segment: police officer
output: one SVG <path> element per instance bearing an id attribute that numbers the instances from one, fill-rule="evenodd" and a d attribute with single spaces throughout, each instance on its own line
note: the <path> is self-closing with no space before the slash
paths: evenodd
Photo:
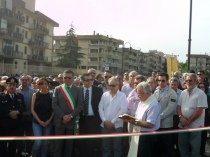
<path id="1" fill-rule="evenodd" d="M 11 77 L 6 80 L 6 89 L 5 93 L 1 93 L 0 96 L 0 136 L 16 136 L 20 135 L 19 131 L 21 127 L 22 114 L 25 109 L 25 105 L 23 95 L 19 93 L 16 93 L 16 87 L 18 83 L 17 79 L 13 77 Z M 0 140 L 0 156 L 3 157 L 15 157 L 16 153 L 17 144 L 16 140 L 7 141 L 5 140 Z"/>

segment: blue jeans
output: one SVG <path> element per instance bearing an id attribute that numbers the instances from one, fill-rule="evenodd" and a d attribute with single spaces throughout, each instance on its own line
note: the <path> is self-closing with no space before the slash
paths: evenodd
<path id="1" fill-rule="evenodd" d="M 191 148 L 191 157 L 199 157 L 200 155 L 200 151 L 201 135 L 201 131 L 197 131 L 195 132 L 189 132 L 179 133 L 178 138 L 178 144 L 180 153 L 180 157 L 185 157 L 189 156 L 189 145 Z"/>
<path id="2" fill-rule="evenodd" d="M 45 157 L 47 156 L 48 146 L 48 141 L 46 140 L 35 140 L 34 143 L 32 151 L 32 156 L 35 157 Z M 52 123 L 47 126 L 48 127 L 43 127 L 38 124 L 34 123 L 32 123 L 32 125 L 34 136 L 41 136 L 50 135 L 52 126 Z"/>
<path id="3" fill-rule="evenodd" d="M 123 138 L 119 137 L 115 137 L 113 138 L 102 138 L 103 153 L 103 157 L 109 157 L 113 155 L 111 155 L 112 149 L 113 149 L 114 155 L 114 157 L 121 157 L 121 139 Z M 104 127 L 103 129 L 102 127 L 102 134 L 117 133 L 121 133 L 123 132 L 123 128 L 122 127 L 118 128 L 113 131 L 110 130 Z M 113 148 L 112 147 L 110 146 L 113 146 Z"/>

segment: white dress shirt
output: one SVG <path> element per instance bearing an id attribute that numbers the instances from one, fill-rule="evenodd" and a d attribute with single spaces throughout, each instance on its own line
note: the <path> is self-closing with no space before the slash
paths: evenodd
<path id="1" fill-rule="evenodd" d="M 104 121 L 110 121 L 114 124 L 115 128 L 123 127 L 123 120 L 119 118 L 119 115 L 124 114 L 126 113 L 127 109 L 127 105 L 126 95 L 123 93 L 119 91 L 117 91 L 116 95 L 112 97 L 112 94 L 111 96 L 110 91 L 103 93 L 101 100 L 99 104 L 99 114 L 102 121 L 102 122 L 101 126 L 104 127 Z"/>

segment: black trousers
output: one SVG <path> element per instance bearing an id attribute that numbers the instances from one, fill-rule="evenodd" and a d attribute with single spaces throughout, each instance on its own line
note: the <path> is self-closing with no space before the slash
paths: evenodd
<path id="1" fill-rule="evenodd" d="M 17 141 L 15 140 L 8 140 L 10 141 L 5 140 L 4 141 L 0 141 L 0 157 L 15 157 L 16 155 Z M 20 136 L 20 129 L 19 127 L 13 128 L 4 128 L 0 127 L 0 136 Z M 8 143 L 8 147 L 7 145 Z"/>
<path id="2" fill-rule="evenodd" d="M 137 157 L 153 157 L 155 156 L 154 147 L 157 139 L 157 135 L 144 135 L 146 136 L 142 136 L 138 137 L 141 139 L 139 139 L 138 152 Z"/>
<path id="3" fill-rule="evenodd" d="M 169 133 L 165 134 L 161 134 L 157 135 L 157 141 L 155 145 L 155 156 L 160 157 L 169 157 L 173 156 L 173 137 L 171 133 L 167 134 Z M 172 128 L 161 128 L 157 131 L 170 130 L 174 128 Z"/>
<path id="4" fill-rule="evenodd" d="M 101 157 L 102 155 L 102 146 L 101 144 L 102 142 L 100 138 L 90 138 L 86 139 L 80 139 L 78 145 L 79 143 L 80 157 L 88 157 L 86 156 L 95 157 Z M 80 120 L 80 133 L 78 133 L 82 135 L 87 134 L 101 134 L 101 129 L 100 125 L 101 121 L 100 121 L 99 117 L 93 116 L 88 116 L 84 117 L 83 115 Z"/>

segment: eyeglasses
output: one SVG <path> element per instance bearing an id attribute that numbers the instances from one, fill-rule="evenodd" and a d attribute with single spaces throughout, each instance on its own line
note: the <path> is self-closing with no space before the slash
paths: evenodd
<path id="1" fill-rule="evenodd" d="M 199 89 L 205 89 L 205 87 L 203 86 L 198 86 Z"/>
<path id="2" fill-rule="evenodd" d="M 95 74 L 93 75 L 97 74 L 92 72 L 89 74 Z"/>
<path id="3" fill-rule="evenodd" d="M 112 84 L 114 85 L 109 85 L 109 87 L 115 87 L 119 84 Z"/>
<path id="4" fill-rule="evenodd" d="M 111 78 L 111 76 L 105 76 L 105 78 Z"/>
<path id="5" fill-rule="evenodd" d="M 94 80 L 92 79 L 87 79 L 83 81 L 89 82 Z"/>
<path id="6" fill-rule="evenodd" d="M 197 74 L 198 76 L 203 74 Z"/>
<path id="7" fill-rule="evenodd" d="M 193 80 L 185 80 L 185 82 L 187 82 L 191 83 Z"/>
<path id="8" fill-rule="evenodd" d="M 72 77 L 62 77 L 65 79 L 72 79 Z"/>
<path id="9" fill-rule="evenodd" d="M 166 83 L 165 82 L 167 81 L 165 80 L 158 80 L 158 82 Z"/>

